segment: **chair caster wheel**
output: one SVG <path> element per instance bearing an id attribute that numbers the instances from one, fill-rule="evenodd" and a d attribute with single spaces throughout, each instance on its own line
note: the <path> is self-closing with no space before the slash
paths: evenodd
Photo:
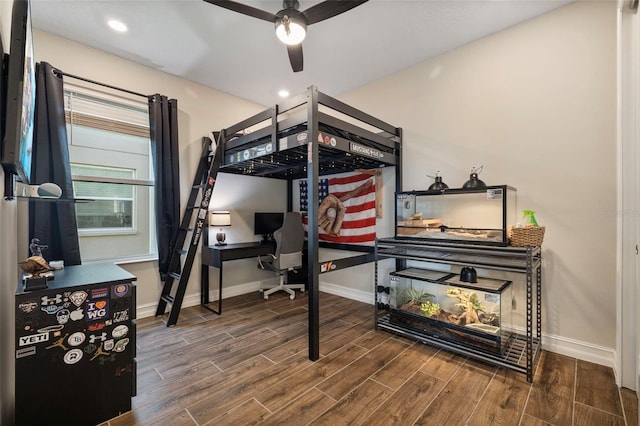
<path id="1" fill-rule="evenodd" d="M 292 300 L 296 299 L 295 298 L 295 295 L 290 295 L 289 299 L 290 298 Z"/>
<path id="2" fill-rule="evenodd" d="M 264 295 L 264 299 L 267 300 L 268 300 L 268 295 Z"/>

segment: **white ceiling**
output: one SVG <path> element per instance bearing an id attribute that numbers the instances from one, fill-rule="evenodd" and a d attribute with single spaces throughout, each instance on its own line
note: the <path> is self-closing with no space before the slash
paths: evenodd
<path id="1" fill-rule="evenodd" d="M 535 17 L 568 3 L 573 0 L 371 0 L 343 14 L 309 26 L 307 37 L 303 43 L 304 72 L 292 73 L 285 46 L 278 41 L 272 24 L 197 0 L 31 0 L 33 27 L 207 86 L 267 106 L 278 103 L 277 91 L 284 88 L 295 94 L 313 84 L 329 95 L 336 96 L 437 55 Z M 275 13 L 281 9 L 282 2 L 278 0 L 240 0 L 246 4 Z M 127 34 L 116 34 L 108 28 L 106 22 L 110 18 L 119 18 L 129 26 Z M 320 1 L 314 0 L 300 0 L 300 10 L 304 10 Z"/>

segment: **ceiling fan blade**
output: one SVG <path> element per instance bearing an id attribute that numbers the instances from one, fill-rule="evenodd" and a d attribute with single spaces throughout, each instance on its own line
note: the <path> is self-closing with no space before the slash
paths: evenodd
<path id="1" fill-rule="evenodd" d="M 295 45 L 288 45 L 287 48 L 288 54 L 292 69 L 295 72 L 299 72 L 303 70 L 303 56 L 302 43 Z"/>
<path id="2" fill-rule="evenodd" d="M 230 10 L 246 15 L 270 22 L 274 23 L 277 18 L 275 14 L 240 3 L 234 1 L 226 0 L 203 0 L 206 2 Z"/>
<path id="3" fill-rule="evenodd" d="M 305 17 L 307 21 L 307 25 L 313 24 L 343 13 L 364 3 L 369 0 L 332 0 L 330 1 L 325 1 L 317 4 L 301 12 Z"/>

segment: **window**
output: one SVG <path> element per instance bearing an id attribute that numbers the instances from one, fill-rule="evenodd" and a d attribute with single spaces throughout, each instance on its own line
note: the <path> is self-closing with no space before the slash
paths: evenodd
<path id="1" fill-rule="evenodd" d="M 108 177 L 126 180 L 134 179 L 135 169 L 76 164 L 72 163 L 71 167 L 72 175 L 77 179 L 81 177 L 88 180 L 75 180 L 73 186 L 75 197 L 93 199 L 92 203 L 78 203 L 76 207 L 77 224 L 80 235 L 113 235 L 131 232 L 135 231 L 133 222 L 135 218 L 133 209 L 134 201 L 134 185 L 118 184 L 107 184 L 90 180 L 96 177 Z"/>
<path id="2" fill-rule="evenodd" d="M 65 109 L 74 197 L 83 200 L 75 204 L 82 261 L 105 260 L 151 259 L 156 257 L 155 219 L 153 185 L 153 170 L 150 149 L 148 107 L 146 102 L 96 90 L 65 83 Z"/>

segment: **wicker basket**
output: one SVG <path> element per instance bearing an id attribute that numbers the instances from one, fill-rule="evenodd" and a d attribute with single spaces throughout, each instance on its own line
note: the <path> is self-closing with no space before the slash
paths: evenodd
<path id="1" fill-rule="evenodd" d="M 512 246 L 521 247 L 537 247 L 542 245 L 543 240 L 545 231 L 545 227 L 543 226 L 541 227 L 529 227 L 517 228 L 515 227 L 511 228 L 510 243 Z"/>

